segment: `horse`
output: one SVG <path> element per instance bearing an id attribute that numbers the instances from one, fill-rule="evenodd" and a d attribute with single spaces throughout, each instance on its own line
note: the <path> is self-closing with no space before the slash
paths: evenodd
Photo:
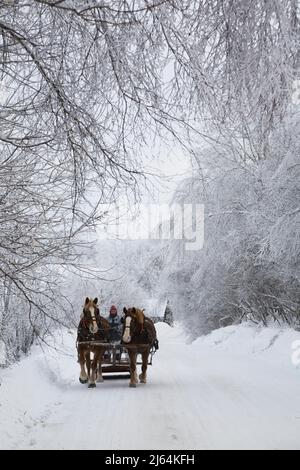
<path id="1" fill-rule="evenodd" d="M 142 358 L 142 372 L 139 376 L 140 383 L 147 384 L 147 371 L 149 354 L 152 348 L 158 349 L 158 344 L 155 327 L 153 321 L 144 315 L 144 311 L 136 308 L 135 307 L 127 309 L 124 307 L 123 311 L 125 315 L 123 326 L 122 341 L 125 346 L 128 345 L 128 352 L 130 363 L 130 380 L 129 387 L 135 387 L 138 382 L 136 368 L 137 354 L 141 354 Z"/>
<path id="2" fill-rule="evenodd" d="M 97 297 L 93 300 L 87 297 L 86 299 L 78 328 L 77 343 L 78 356 L 80 367 L 80 373 L 79 380 L 81 384 L 85 384 L 89 382 L 89 388 L 96 388 L 96 378 L 98 382 L 103 382 L 101 364 L 105 346 L 94 345 L 90 343 L 94 341 L 102 342 L 108 342 L 109 332 L 109 324 L 107 320 L 100 316 Z M 91 351 L 93 354 L 93 359 L 91 359 Z M 98 367 L 98 363 L 100 363 L 100 367 Z"/>

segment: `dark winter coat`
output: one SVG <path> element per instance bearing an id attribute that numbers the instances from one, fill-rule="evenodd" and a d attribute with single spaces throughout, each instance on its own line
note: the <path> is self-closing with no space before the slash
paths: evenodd
<path id="1" fill-rule="evenodd" d="M 122 326 L 121 319 L 119 315 L 114 315 L 116 316 L 109 315 L 108 320 L 110 327 L 110 333 L 109 335 L 110 341 L 119 341 L 121 340 L 122 332 Z"/>

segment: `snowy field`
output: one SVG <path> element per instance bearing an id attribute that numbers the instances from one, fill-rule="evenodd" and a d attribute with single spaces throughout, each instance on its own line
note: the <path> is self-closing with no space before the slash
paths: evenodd
<path id="1" fill-rule="evenodd" d="M 248 325 L 223 328 L 188 345 L 179 326 L 172 328 L 162 323 L 157 325 L 160 347 L 149 370 L 147 386 L 140 384 L 136 389 L 128 388 L 128 379 L 106 381 L 95 389 L 89 389 L 78 382 L 79 367 L 76 361 L 75 342 L 75 331 L 56 335 L 55 342 L 58 351 L 34 349 L 31 355 L 7 370 L 0 370 L 0 449 L 238 449 L 300 449 L 300 369 L 293 365 L 291 359 L 293 341 L 300 339 L 300 333 L 287 329 L 270 328 L 256 329 Z"/>

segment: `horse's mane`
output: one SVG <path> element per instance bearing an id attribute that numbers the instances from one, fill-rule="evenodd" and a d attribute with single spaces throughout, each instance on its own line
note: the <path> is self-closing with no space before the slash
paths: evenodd
<path id="1" fill-rule="evenodd" d="M 102 316 L 99 314 L 100 322 L 100 326 L 103 331 L 104 329 L 104 332 L 108 335 L 110 329 L 110 325 L 107 319 L 106 319 Z"/>
<path id="2" fill-rule="evenodd" d="M 157 338 L 155 326 L 153 320 L 144 314 L 144 310 L 136 308 L 135 307 L 134 312 L 132 312 L 138 324 L 140 325 L 141 335 L 143 335 L 143 330 L 146 334 L 146 336 L 148 340 L 150 345 L 154 344 L 154 343 Z"/>
<path id="3" fill-rule="evenodd" d="M 156 329 L 153 321 L 151 318 L 147 317 L 144 314 L 144 327 L 147 332 L 148 339 L 150 344 L 153 345 L 157 338 Z"/>
<path id="4" fill-rule="evenodd" d="M 140 309 L 135 308 L 137 309 L 135 309 L 136 315 L 135 317 L 137 321 L 142 327 L 144 324 L 145 318 L 144 311 Z"/>

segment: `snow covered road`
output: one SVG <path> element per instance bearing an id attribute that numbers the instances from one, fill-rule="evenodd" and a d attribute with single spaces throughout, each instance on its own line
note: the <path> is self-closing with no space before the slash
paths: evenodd
<path id="1" fill-rule="evenodd" d="M 160 348 L 149 371 L 147 385 L 140 384 L 136 389 L 128 388 L 128 380 L 110 380 L 98 385 L 96 389 L 89 389 L 78 382 L 79 369 L 74 348 L 74 332 L 68 332 L 56 337 L 56 344 L 60 351 L 41 352 L 37 347 L 31 355 L 9 369 L 0 371 L 0 449 L 228 449 L 233 448 L 300 449 L 300 369 L 291 363 L 291 343 L 300 338 L 300 334 L 291 330 L 281 330 L 274 328 L 256 330 L 248 325 L 224 328 L 188 345 L 179 326 L 173 329 L 165 324 L 158 324 Z"/>

